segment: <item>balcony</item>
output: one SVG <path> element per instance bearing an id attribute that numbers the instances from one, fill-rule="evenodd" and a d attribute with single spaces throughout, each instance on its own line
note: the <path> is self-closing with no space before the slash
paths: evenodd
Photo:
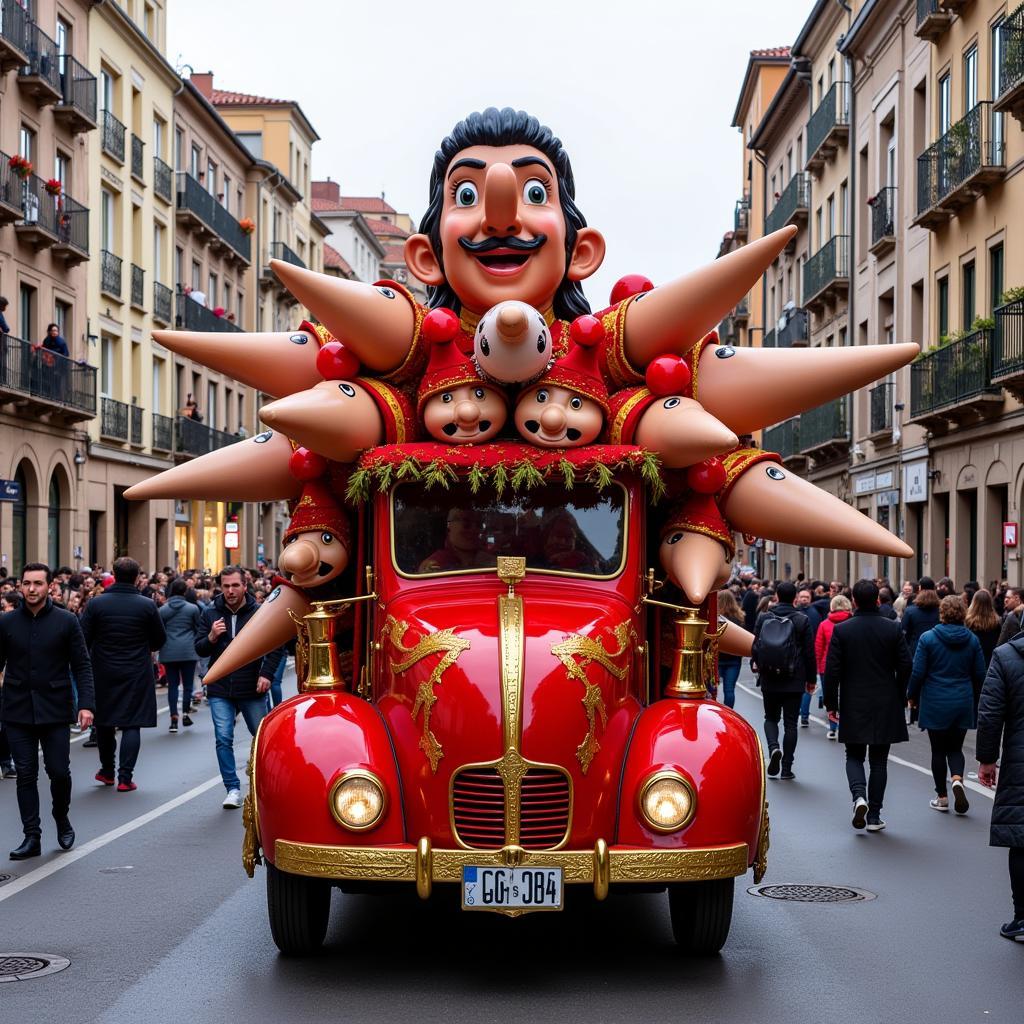
<path id="1" fill-rule="evenodd" d="M 792 224 L 800 225 L 806 222 L 809 214 L 811 189 L 810 184 L 810 176 L 805 172 L 799 172 L 793 176 L 776 201 L 770 213 L 765 217 L 764 226 L 765 235 Z M 795 238 L 789 245 L 789 249 L 795 248 Z"/>
<path id="2" fill-rule="evenodd" d="M 143 410 L 138 406 L 133 404 L 130 408 L 130 442 L 133 447 L 143 447 Z"/>
<path id="3" fill-rule="evenodd" d="M 834 82 L 808 121 L 806 133 L 807 159 L 804 169 L 818 173 L 835 153 L 838 147 L 846 141 L 849 131 L 850 91 L 848 82 Z"/>
<path id="4" fill-rule="evenodd" d="M 13 175 L 21 197 L 22 218 L 15 226 L 16 232 L 21 239 L 39 250 L 53 246 L 58 243 L 58 205 L 62 203 L 62 197 L 53 194 L 47 190 L 46 183 L 35 174 L 30 174 L 27 178 L 19 179 Z"/>
<path id="5" fill-rule="evenodd" d="M 235 257 L 247 266 L 251 259 L 250 237 L 242 229 L 238 221 L 228 213 L 226 209 L 188 173 L 178 172 L 177 177 L 177 215 L 179 222 L 190 228 L 200 239 L 208 241 L 212 247 L 224 249 L 225 254 Z"/>
<path id="6" fill-rule="evenodd" d="M 107 397 L 102 397 L 101 404 L 100 437 L 104 439 L 122 442 L 127 442 L 129 438 L 129 407 L 126 403 Z"/>
<path id="7" fill-rule="evenodd" d="M 782 459 L 784 463 L 791 466 L 798 465 L 802 467 L 807 461 L 801 452 L 800 433 L 801 424 L 799 415 L 769 428 L 764 431 L 762 437 L 762 446 L 764 450 L 777 453 Z"/>
<path id="8" fill-rule="evenodd" d="M 301 268 L 307 268 L 305 263 L 285 242 L 273 242 L 271 246 L 270 258 L 286 262 Z"/>
<path id="9" fill-rule="evenodd" d="M 778 348 L 802 347 L 809 344 L 809 317 L 806 309 L 798 308 L 791 311 L 785 325 L 777 329 L 776 342 Z"/>
<path id="10" fill-rule="evenodd" d="M 172 323 L 172 290 L 159 282 L 153 282 L 153 320 L 166 326 Z"/>
<path id="11" fill-rule="evenodd" d="M 86 68 L 71 56 L 65 55 L 60 58 L 60 77 L 61 95 L 53 109 L 54 118 L 63 124 L 73 134 L 94 130 L 97 126 L 97 80 Z"/>
<path id="12" fill-rule="evenodd" d="M 154 178 L 154 193 L 169 204 L 173 201 L 173 172 L 171 167 L 159 157 L 154 156 L 153 160 Z"/>
<path id="13" fill-rule="evenodd" d="M 122 259 L 104 249 L 101 253 L 100 274 L 101 292 L 116 300 L 121 302 L 122 290 Z"/>
<path id="14" fill-rule="evenodd" d="M 15 403 L 21 415 L 33 420 L 48 414 L 66 423 L 71 423 L 91 419 L 96 416 L 96 368 L 35 346 L 11 335 L 0 336 L 0 403 Z"/>
<path id="15" fill-rule="evenodd" d="M 89 209 L 65 193 L 56 200 L 56 216 L 57 240 L 53 247 L 53 253 L 62 257 L 70 268 L 90 259 L 89 242 Z"/>
<path id="16" fill-rule="evenodd" d="M 1006 17 L 999 29 L 1001 58 L 998 73 L 998 88 L 999 94 L 994 104 L 994 111 L 1010 113 L 1024 129 L 1024 6 L 1023 4 Z"/>
<path id="17" fill-rule="evenodd" d="M 992 380 L 992 331 L 981 329 L 972 332 L 935 350 L 923 354 L 911 366 L 911 421 L 927 426 L 945 428 L 949 421 L 960 423 L 987 411 L 1000 409 L 1002 405 L 1001 387 Z"/>
<path id="18" fill-rule="evenodd" d="M 131 173 L 133 178 L 141 184 L 145 184 L 144 173 L 144 143 L 142 139 L 133 133 L 131 134 Z"/>
<path id="19" fill-rule="evenodd" d="M 952 14 L 946 10 L 939 0 L 917 0 L 917 13 L 915 35 L 934 43 L 945 33 L 952 21 Z"/>
<path id="20" fill-rule="evenodd" d="M 765 332 L 763 337 L 762 344 L 763 348 L 776 348 L 776 332 L 774 328 Z"/>
<path id="21" fill-rule="evenodd" d="M 869 202 L 871 213 L 871 239 L 870 252 L 877 257 L 881 257 L 895 248 L 896 198 L 897 188 L 892 186 L 881 189 Z"/>
<path id="22" fill-rule="evenodd" d="M 187 296 L 182 291 L 177 294 L 177 312 L 175 325 L 177 329 L 204 332 L 237 332 L 241 330 L 237 325 L 221 316 L 217 316 L 210 310 Z"/>
<path id="23" fill-rule="evenodd" d="M 13 223 L 22 219 L 24 215 L 23 209 L 23 190 L 22 181 L 10 167 L 10 158 L 7 154 L 0 152 L 0 225 Z"/>
<path id="24" fill-rule="evenodd" d="M 60 70 L 60 57 L 56 42 L 40 29 L 37 24 L 33 23 L 29 27 L 27 35 L 28 47 L 27 51 L 28 61 L 19 68 L 18 81 L 22 90 L 35 97 L 37 103 L 41 106 L 54 104 L 63 98 Z"/>
<path id="25" fill-rule="evenodd" d="M 995 327 L 993 334 L 993 342 L 992 381 L 1004 387 L 1020 400 L 1024 402 L 1024 299 L 1020 299 L 997 308 L 994 315 Z"/>
<path id="26" fill-rule="evenodd" d="M 993 112 L 991 101 L 981 101 L 917 159 L 917 216 L 913 223 L 931 229 L 946 222 L 958 209 L 972 202 L 993 183 L 1002 179 L 1005 172 L 1005 144 L 1001 114 Z"/>
<path id="27" fill-rule="evenodd" d="M 144 311 L 144 269 L 134 264 L 131 264 L 130 271 L 130 301 L 133 308 Z"/>
<path id="28" fill-rule="evenodd" d="M 828 462 L 848 455 L 850 446 L 850 404 L 848 396 L 844 396 L 804 413 L 800 417 L 800 452 L 820 463 Z"/>
<path id="29" fill-rule="evenodd" d="M 13 69 L 21 67 L 28 63 L 29 37 L 31 22 L 30 14 L 18 0 L 0 0 L 0 72 L 5 73 Z"/>
<path id="30" fill-rule="evenodd" d="M 118 120 L 109 110 L 102 110 L 101 115 L 101 145 L 103 152 L 122 165 L 125 157 L 125 125 Z"/>
<path id="31" fill-rule="evenodd" d="M 741 243 L 747 239 L 749 230 L 749 223 L 750 205 L 749 198 L 744 197 L 736 202 L 734 213 L 734 238 Z"/>
<path id="32" fill-rule="evenodd" d="M 893 423 L 893 416 L 895 397 L 895 385 L 891 383 L 883 383 L 877 385 L 869 390 L 869 435 L 891 434 Z"/>
<path id="33" fill-rule="evenodd" d="M 239 437 L 210 427 L 187 417 L 179 417 L 176 422 L 175 455 L 180 458 L 197 457 L 225 447 L 238 441 Z"/>
<path id="34" fill-rule="evenodd" d="M 738 326 L 734 316 L 731 312 L 720 322 L 717 331 L 721 345 L 733 346 L 738 344 L 739 338 Z"/>
<path id="35" fill-rule="evenodd" d="M 174 420 L 170 417 L 155 413 L 152 416 L 152 450 L 169 452 L 173 450 L 174 431 Z"/>
<path id="36" fill-rule="evenodd" d="M 819 310 L 827 303 L 833 303 L 847 294 L 849 285 L 848 254 L 848 235 L 837 235 L 832 238 L 816 253 L 805 262 L 803 277 L 803 292 L 805 299 L 805 305 L 809 308 Z"/>
<path id="37" fill-rule="evenodd" d="M 732 316 L 737 326 L 746 325 L 749 320 L 750 313 L 749 306 L 749 297 L 743 297 L 733 311 Z"/>

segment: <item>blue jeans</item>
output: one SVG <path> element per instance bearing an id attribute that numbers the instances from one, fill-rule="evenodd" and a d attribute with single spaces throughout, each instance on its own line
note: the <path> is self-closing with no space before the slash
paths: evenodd
<path id="1" fill-rule="evenodd" d="M 166 673 L 168 705 L 172 719 L 178 717 L 178 690 L 181 689 L 181 715 L 187 715 L 190 709 L 194 676 L 196 661 L 164 662 Z"/>
<path id="2" fill-rule="evenodd" d="M 799 714 L 801 721 L 807 721 L 809 716 L 812 694 L 805 691 L 801 698 Z"/>
<path id="3" fill-rule="evenodd" d="M 283 698 L 282 686 L 287 660 L 287 653 L 281 659 L 271 683 L 271 687 L 268 695 L 271 708 L 275 707 L 282 702 Z"/>
<path id="4" fill-rule="evenodd" d="M 223 782 L 227 791 L 241 789 L 237 774 L 234 752 L 234 737 L 235 715 L 240 712 L 251 735 L 255 736 L 258 725 L 267 712 L 266 698 L 262 696 L 253 699 L 237 700 L 222 697 L 210 696 L 208 700 L 214 727 L 217 759 Z"/>
<path id="5" fill-rule="evenodd" d="M 736 684 L 742 663 L 738 662 L 731 664 L 719 664 L 719 675 L 723 693 L 723 702 L 728 707 L 733 708 L 735 704 L 735 692 Z"/>

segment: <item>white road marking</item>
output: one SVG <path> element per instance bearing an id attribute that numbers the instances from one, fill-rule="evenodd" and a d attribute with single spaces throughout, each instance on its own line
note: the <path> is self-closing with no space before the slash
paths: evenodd
<path id="1" fill-rule="evenodd" d="M 70 741 L 71 744 L 82 742 L 88 738 L 90 729 L 88 727 L 79 734 L 76 734 Z M 169 707 L 165 704 L 164 706 L 158 708 L 157 714 L 158 716 L 169 711 Z"/>
<path id="2" fill-rule="evenodd" d="M 0 903 L 44 879 L 69 866 L 99 849 L 164 815 L 222 783 L 220 773 L 190 790 L 127 822 L 77 847 L 0 889 Z"/>
<path id="3" fill-rule="evenodd" d="M 931 778 L 931 770 L 890 753 L 887 759 L 894 763 L 914 770 Z M 964 786 L 994 801 L 995 791 L 965 777 Z M 745 685 L 737 682 L 736 686 L 752 697 L 761 699 L 761 694 Z M 827 729 L 828 725 L 827 719 L 823 719 L 818 716 L 812 714 L 808 716 L 810 720 Z"/>

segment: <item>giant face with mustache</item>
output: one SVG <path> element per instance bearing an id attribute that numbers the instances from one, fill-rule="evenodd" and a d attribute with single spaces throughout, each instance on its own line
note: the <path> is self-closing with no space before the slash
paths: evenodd
<path id="1" fill-rule="evenodd" d="M 494 125 L 494 144 L 473 144 L 454 149 L 464 134 L 466 141 L 481 136 L 481 125 L 473 132 L 454 132 L 437 156 L 431 181 L 431 202 L 418 233 L 405 242 L 405 259 L 413 273 L 431 287 L 431 305 L 444 305 L 481 315 L 501 300 L 517 299 L 558 317 L 569 318 L 590 311 L 578 283 L 593 274 L 601 264 L 606 249 L 602 235 L 588 226 L 573 201 L 572 173 L 560 142 L 534 120 L 523 114 L 524 125 Z M 499 144 L 517 135 L 524 141 Z"/>

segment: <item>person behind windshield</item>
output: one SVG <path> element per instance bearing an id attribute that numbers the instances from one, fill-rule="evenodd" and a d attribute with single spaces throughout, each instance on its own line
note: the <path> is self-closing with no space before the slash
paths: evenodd
<path id="1" fill-rule="evenodd" d="M 583 542 L 579 526 L 572 514 L 567 511 L 561 511 L 550 518 L 543 525 L 543 560 L 546 568 L 572 572 L 588 572 L 594 570 L 594 559 Z"/>
<path id="2" fill-rule="evenodd" d="M 419 573 L 447 572 L 480 567 L 480 557 L 483 551 L 483 524 L 481 515 L 473 509 L 452 508 L 448 513 L 444 545 L 425 559 L 419 566 Z"/>

